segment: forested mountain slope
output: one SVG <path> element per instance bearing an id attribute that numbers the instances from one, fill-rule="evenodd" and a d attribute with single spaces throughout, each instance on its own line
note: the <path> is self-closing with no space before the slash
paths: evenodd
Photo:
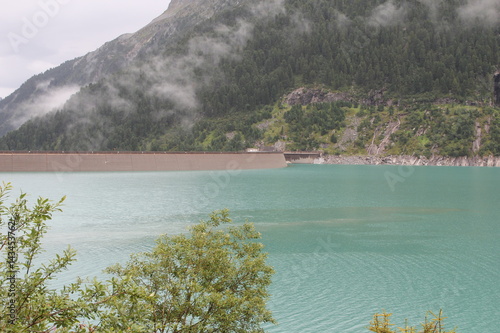
<path id="1" fill-rule="evenodd" d="M 140 62 L 83 89 L 60 110 L 26 123 L 0 140 L 1 149 L 61 150 L 237 150 L 258 145 L 272 145 L 288 149 L 322 149 L 331 153 L 366 154 L 441 154 L 450 156 L 500 154 L 500 110 L 494 106 L 493 77 L 500 64 L 500 3 L 487 0 L 409 0 L 405 1 L 319 0 L 250 1 L 246 0 L 212 13 L 209 20 L 197 24 L 174 43 L 158 46 L 158 51 L 143 58 Z M 312 93 L 314 98 L 294 106 L 289 94 L 304 86 L 304 94 Z"/>
<path id="2" fill-rule="evenodd" d="M 211 18 L 215 12 L 221 10 L 230 3 L 235 4 L 229 1 L 187 0 L 172 0 L 167 11 L 146 26 L 135 33 L 125 34 L 105 44 L 100 48 L 81 57 L 67 61 L 59 66 L 34 76 L 28 80 L 11 95 L 0 101 L 0 135 L 17 128 L 34 115 L 39 115 L 50 111 L 50 106 L 57 102 L 62 103 L 80 88 L 103 79 L 128 67 L 133 65 L 138 61 L 145 61 L 156 54 L 166 46 L 174 43 L 199 23 Z"/>

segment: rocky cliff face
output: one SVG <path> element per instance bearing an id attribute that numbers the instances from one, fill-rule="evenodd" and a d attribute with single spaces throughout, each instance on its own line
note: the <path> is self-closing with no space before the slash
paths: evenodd
<path id="1" fill-rule="evenodd" d="M 324 156 L 314 159 L 313 164 L 332 164 L 355 165 L 399 165 L 422 166 L 477 166 L 500 167 L 500 157 L 489 156 L 487 157 L 453 157 L 433 156 L 429 158 L 422 156 L 411 156 L 407 155 L 399 156 L 388 156 L 384 157 L 366 156 L 339 156 L 334 155 L 330 156 Z"/>

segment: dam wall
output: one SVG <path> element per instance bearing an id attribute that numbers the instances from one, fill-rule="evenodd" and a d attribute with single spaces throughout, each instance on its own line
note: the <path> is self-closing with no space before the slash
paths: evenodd
<path id="1" fill-rule="evenodd" d="M 65 172 L 140 171 L 176 171 L 217 170 L 262 169 L 282 168 L 287 166 L 283 153 L 192 153 L 112 152 L 70 152 L 66 153 L 44 152 L 0 152 L 0 172 Z"/>
<path id="2" fill-rule="evenodd" d="M 322 153 L 318 152 L 284 152 L 285 158 L 287 162 L 297 164 L 315 164 L 316 160 L 322 157 Z"/>

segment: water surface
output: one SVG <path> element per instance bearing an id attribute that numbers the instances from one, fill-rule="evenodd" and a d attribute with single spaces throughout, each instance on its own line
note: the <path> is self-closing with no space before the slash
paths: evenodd
<path id="1" fill-rule="evenodd" d="M 16 194 L 21 189 L 33 198 L 39 195 L 55 199 L 67 194 L 63 213 L 56 214 L 45 243 L 49 254 L 63 249 L 70 243 L 78 252 L 78 262 L 60 277 L 59 284 L 70 282 L 77 276 L 102 275 L 100 270 L 116 262 L 124 262 L 131 253 L 150 249 L 159 234 L 184 232 L 187 227 L 217 209 L 228 208 L 237 224 L 247 219 L 255 223 L 262 234 L 270 262 L 277 270 L 271 290 L 273 296 L 270 305 L 280 325 L 267 327 L 269 332 L 365 332 L 373 313 L 384 310 L 394 313 L 394 323 L 402 325 L 406 317 L 416 326 L 423 318 L 425 311 L 444 309 L 449 329 L 457 325 L 460 332 L 495 332 L 500 325 L 500 222 L 500 169 L 488 168 L 361 166 L 293 165 L 285 169 L 222 172 L 65 173 L 57 174 L 35 173 L 3 173 L 0 180 L 13 182 Z"/>

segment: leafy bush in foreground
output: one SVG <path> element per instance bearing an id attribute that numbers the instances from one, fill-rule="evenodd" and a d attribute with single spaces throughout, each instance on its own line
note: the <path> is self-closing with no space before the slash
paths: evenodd
<path id="1" fill-rule="evenodd" d="M 406 322 L 404 328 L 398 328 L 400 333 L 457 333 L 454 329 L 450 331 L 445 331 L 443 321 L 447 317 L 443 317 L 441 309 L 437 315 L 432 312 L 428 312 L 433 318 L 429 321 L 426 315 L 425 322 L 421 324 L 422 329 L 418 331 L 414 327 L 410 327 Z M 397 331 L 391 329 L 392 324 L 390 322 L 390 316 L 393 315 L 385 312 L 381 314 L 375 314 L 371 323 L 368 329 L 373 332 L 380 333 L 396 333 Z"/>
<path id="2" fill-rule="evenodd" d="M 51 219 L 53 213 L 59 211 L 64 198 L 55 204 L 40 197 L 33 208 L 28 208 L 26 194 L 22 194 L 12 204 L 7 204 L 11 187 L 8 183 L 0 187 L 0 250 L 2 258 L 0 262 L 0 332 L 12 333 L 25 332 L 244 332 L 261 332 L 261 324 L 275 321 L 266 306 L 273 269 L 265 263 L 268 254 L 262 252 L 263 244 L 254 241 L 261 236 L 250 223 L 223 229 L 223 225 L 231 222 L 227 210 L 214 212 L 208 221 L 203 221 L 192 227 L 189 234 L 159 237 L 153 251 L 134 255 L 125 266 L 115 265 L 107 270 L 114 278 L 107 282 L 79 280 L 58 290 L 50 288 L 49 282 L 56 279 L 58 273 L 68 268 L 75 259 L 76 252 L 71 247 L 47 263 L 35 264 L 42 250 L 42 238 L 48 229 L 47 221 Z"/>

